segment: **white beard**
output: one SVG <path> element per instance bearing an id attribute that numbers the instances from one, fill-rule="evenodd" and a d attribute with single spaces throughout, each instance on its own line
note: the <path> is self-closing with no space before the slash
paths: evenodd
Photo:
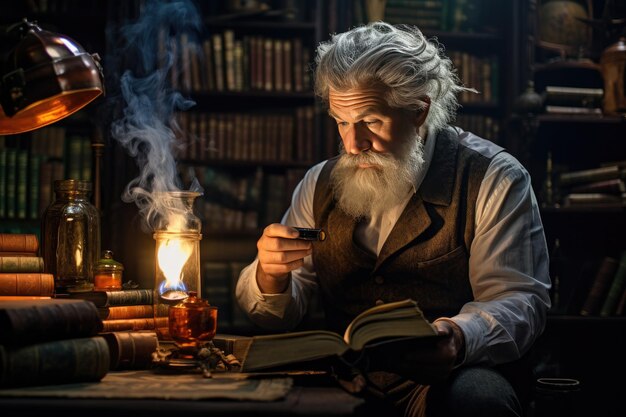
<path id="1" fill-rule="evenodd" d="M 415 179 L 424 166 L 423 149 L 423 140 L 419 137 L 414 137 L 406 143 L 403 153 L 399 156 L 368 151 L 355 155 L 348 154 L 343 151 L 331 175 L 331 183 L 334 195 L 339 208 L 355 219 L 370 218 L 378 215 L 401 203 L 407 198 L 407 194 L 412 190 Z M 360 164 L 373 164 L 374 168 L 360 168 Z"/>

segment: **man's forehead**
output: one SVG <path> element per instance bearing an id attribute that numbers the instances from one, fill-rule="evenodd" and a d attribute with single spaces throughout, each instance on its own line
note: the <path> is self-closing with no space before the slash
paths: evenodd
<path id="1" fill-rule="evenodd" d="M 331 114 L 338 111 L 347 110 L 363 112 L 369 111 L 374 112 L 381 111 L 385 111 L 388 107 L 381 90 L 373 88 L 362 88 L 358 89 L 342 90 L 329 89 L 329 102 Z"/>

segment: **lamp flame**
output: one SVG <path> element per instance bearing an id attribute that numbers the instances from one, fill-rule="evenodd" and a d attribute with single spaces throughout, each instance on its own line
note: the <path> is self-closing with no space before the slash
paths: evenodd
<path id="1" fill-rule="evenodd" d="M 178 300 L 187 298 L 187 287 L 183 281 L 184 277 L 183 268 L 190 256 L 193 250 L 193 246 L 187 242 L 180 239 L 167 239 L 162 242 L 159 247 L 157 253 L 157 258 L 159 267 L 163 273 L 165 280 L 159 285 L 159 295 L 163 298 L 169 300 Z"/>

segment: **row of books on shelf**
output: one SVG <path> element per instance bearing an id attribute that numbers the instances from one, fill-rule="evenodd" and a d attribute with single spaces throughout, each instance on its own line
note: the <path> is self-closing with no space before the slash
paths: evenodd
<path id="1" fill-rule="evenodd" d="M 451 50 L 446 52 L 456 68 L 458 77 L 466 87 L 472 88 L 478 91 L 478 94 L 468 91 L 462 91 L 458 98 L 461 103 L 497 103 L 499 95 L 499 60 L 497 55 L 478 56 L 464 51 L 457 51 Z"/>
<path id="2" fill-rule="evenodd" d="M 160 55 L 165 56 L 166 47 L 172 49 L 174 60 L 170 73 L 172 87 L 186 92 L 199 93 L 230 91 L 302 92 L 311 91 L 311 81 L 308 67 L 312 57 L 311 49 L 299 37 L 287 38 L 279 38 L 247 34 L 240 37 L 234 30 L 228 29 L 221 32 L 210 34 L 204 39 L 196 40 L 184 33 L 168 44 L 164 34 L 159 41 Z"/>
<path id="3" fill-rule="evenodd" d="M 547 163 L 547 178 L 544 183 L 543 200 L 548 205 L 561 205 L 565 207 L 626 207 L 626 161 L 606 162 L 597 167 L 585 169 L 564 171 L 557 174 L 552 173 L 552 159 L 549 153 Z M 552 178 L 553 174 L 555 178 L 553 183 Z"/>
<path id="4" fill-rule="evenodd" d="M 602 103 L 604 92 L 603 88 L 581 87 L 553 85 L 548 85 L 542 93 L 544 101 L 546 114 L 592 115 L 602 115 Z"/>
<path id="5" fill-rule="evenodd" d="M 38 219 L 53 199 L 54 192 L 53 185 L 54 180 L 67 178 L 80 179 L 90 181 L 92 172 L 91 159 L 92 152 L 90 138 L 76 135 L 68 136 L 57 134 L 65 130 L 57 128 L 48 128 L 32 134 L 30 145 L 28 140 L 9 141 L 4 137 L 0 137 L 0 218 L 13 219 Z M 49 137 L 46 133 L 52 133 Z"/>
<path id="6" fill-rule="evenodd" d="M 291 194 L 305 174 L 306 169 L 288 169 L 281 173 L 265 172 L 261 167 L 257 167 L 252 170 L 242 170 L 236 173 L 231 170 L 210 168 L 204 165 L 198 165 L 180 164 L 179 171 L 184 183 L 189 183 L 194 177 L 204 189 L 203 199 L 197 201 L 195 209 L 202 221 L 204 229 L 210 231 L 249 231 L 256 230 L 263 225 L 279 221 L 290 203 Z"/>
<path id="7" fill-rule="evenodd" d="M 557 257 L 552 261 L 559 265 L 553 268 L 559 272 L 553 273 L 553 282 L 558 299 L 553 301 L 553 309 L 558 312 L 568 314 L 587 316 L 613 317 L 626 315 L 626 250 L 616 255 L 607 255 L 598 260 L 592 259 L 582 260 L 575 270 L 570 268 L 567 279 L 572 282 L 563 289 L 560 288 L 567 283 L 558 270 L 565 270 L 564 260 Z"/>
<path id="8" fill-rule="evenodd" d="M 185 112 L 179 115 L 181 129 L 183 132 L 180 158 L 191 161 L 204 162 L 215 160 L 266 162 L 312 162 L 316 158 L 314 109 L 311 105 L 282 111 L 272 111 L 268 113 L 251 112 L 219 113 Z"/>
<path id="9" fill-rule="evenodd" d="M 484 12 L 489 9 L 489 2 L 482 0 L 387 0 L 384 11 L 384 20 L 396 24 L 410 24 L 418 26 L 422 30 L 429 31 L 473 32 L 487 30 L 488 23 L 484 17 L 488 15 Z"/>

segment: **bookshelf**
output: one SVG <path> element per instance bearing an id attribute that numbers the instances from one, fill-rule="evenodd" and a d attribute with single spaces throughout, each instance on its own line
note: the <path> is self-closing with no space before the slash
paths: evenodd
<path id="1" fill-rule="evenodd" d="M 619 185 L 612 190 L 605 187 L 600 193 L 609 194 L 616 202 L 610 203 L 602 196 L 593 196 L 594 201 L 582 201 L 592 199 L 588 184 L 601 182 L 590 177 L 576 183 L 566 184 L 573 174 L 609 166 L 621 166 L 621 161 L 626 161 L 626 119 L 623 114 L 566 114 L 546 112 L 545 106 L 538 114 L 522 115 L 522 129 L 515 132 L 518 155 L 530 172 L 538 199 L 550 254 L 553 304 L 544 333 L 535 346 L 535 371 L 538 377 L 567 377 L 581 380 L 581 389 L 576 416 L 588 415 L 611 416 L 624 406 L 619 396 L 620 370 L 624 368 L 623 352 L 626 347 L 625 315 L 614 309 L 602 313 L 599 306 L 591 314 L 584 309 L 597 274 L 606 257 L 618 260 L 626 247 L 626 207 L 620 196 Z M 593 89 L 604 88 L 598 59 L 603 48 L 612 42 L 595 30 L 593 37 L 594 48 L 586 51 L 582 60 L 569 55 L 564 59 L 556 58 L 537 43 L 536 14 L 544 2 L 531 0 L 522 33 L 526 38 L 526 52 L 521 62 L 527 62 L 536 92 L 545 94 L 546 86 L 559 86 Z M 570 106 L 585 107 L 594 98 L 580 93 Z M 593 0 L 593 18 L 599 18 L 607 2 Z M 599 296 L 599 305 L 605 305 L 609 286 Z M 619 183 L 622 174 L 617 174 L 613 184 Z M 610 281 L 617 275 L 613 271 Z M 577 193 L 581 187 L 588 189 Z"/>

